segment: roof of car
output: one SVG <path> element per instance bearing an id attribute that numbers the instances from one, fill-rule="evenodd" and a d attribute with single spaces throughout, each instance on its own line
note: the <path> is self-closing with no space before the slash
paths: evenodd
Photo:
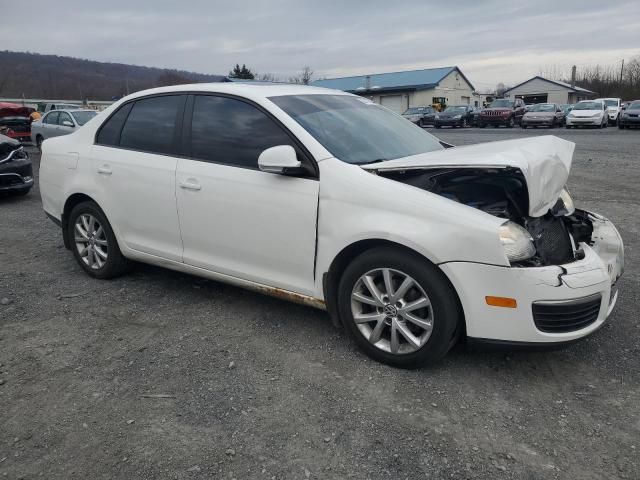
<path id="1" fill-rule="evenodd" d="M 84 109 L 79 108 L 75 109 L 59 109 L 51 110 L 47 112 L 44 114 L 45 116 L 56 112 L 77 113 L 78 112 L 92 112 L 99 113 L 99 112 L 93 109 Z"/>
<path id="2" fill-rule="evenodd" d="M 123 100 L 156 94 L 179 92 L 201 92 L 224 93 L 242 96 L 250 98 L 266 98 L 275 96 L 294 95 L 326 94 L 341 95 L 350 95 L 347 93 L 325 88 L 302 85 L 288 84 L 284 83 L 254 82 L 249 81 L 247 82 L 229 82 L 188 84 L 162 87 L 140 91 L 126 97 Z"/>

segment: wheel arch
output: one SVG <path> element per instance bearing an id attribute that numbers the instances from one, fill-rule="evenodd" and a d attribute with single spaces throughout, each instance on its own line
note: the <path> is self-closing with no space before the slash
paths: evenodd
<path id="1" fill-rule="evenodd" d="M 466 331 L 466 321 L 460 297 L 455 287 L 444 271 L 439 266 L 424 255 L 416 250 L 395 241 L 377 238 L 356 241 L 345 247 L 335 256 L 329 267 L 328 271 L 324 273 L 322 279 L 325 304 L 334 324 L 338 326 L 342 324 L 337 305 L 338 291 L 338 285 L 341 277 L 345 269 L 356 257 L 369 250 L 380 247 L 388 247 L 400 250 L 410 254 L 419 256 L 422 260 L 436 266 L 450 286 L 456 297 L 462 321 L 461 327 Z"/>
<path id="2" fill-rule="evenodd" d="M 63 236 L 63 242 L 66 249 L 71 249 L 71 242 L 68 236 L 68 221 L 69 215 L 75 206 L 81 203 L 86 201 L 90 201 L 94 203 L 99 206 L 97 202 L 93 198 L 86 194 L 82 193 L 74 193 L 67 198 L 63 207 L 61 215 L 61 224 Z"/>

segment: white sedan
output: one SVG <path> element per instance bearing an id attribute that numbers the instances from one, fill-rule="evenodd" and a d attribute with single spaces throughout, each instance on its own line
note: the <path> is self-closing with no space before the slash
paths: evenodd
<path id="1" fill-rule="evenodd" d="M 43 146 L 39 183 L 45 212 L 61 227 L 64 243 L 88 275 L 105 280 L 128 271 L 133 259 L 221 281 L 327 309 L 369 356 L 392 365 L 411 367 L 441 358 L 462 335 L 470 340 L 506 344 L 563 344 L 584 337 L 602 326 L 617 300 L 616 282 L 623 269 L 623 244 L 613 224 L 600 215 L 575 208 L 565 188 L 575 144 L 550 136 L 451 148 L 417 126 L 366 99 L 337 91 L 303 86 L 243 84 L 196 84 L 161 88 L 132 94 L 116 103 L 73 134 L 49 140 Z"/>
<path id="2" fill-rule="evenodd" d="M 585 100 L 577 103 L 566 117 L 565 122 L 566 128 L 570 128 L 584 126 L 593 126 L 601 128 L 607 127 L 609 121 L 607 105 L 601 100 Z"/>

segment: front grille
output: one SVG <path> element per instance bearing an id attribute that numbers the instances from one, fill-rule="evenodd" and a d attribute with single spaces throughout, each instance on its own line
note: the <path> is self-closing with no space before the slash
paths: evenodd
<path id="1" fill-rule="evenodd" d="M 500 111 L 486 111 L 481 113 L 484 115 L 491 116 L 500 116 L 504 113 Z"/>
<path id="2" fill-rule="evenodd" d="M 532 306 L 533 316 L 536 327 L 542 332 L 553 333 L 562 333 L 576 331 L 586 327 L 596 321 L 598 317 L 601 305 L 601 295 L 598 294 L 576 300 L 553 302 L 534 302 Z"/>

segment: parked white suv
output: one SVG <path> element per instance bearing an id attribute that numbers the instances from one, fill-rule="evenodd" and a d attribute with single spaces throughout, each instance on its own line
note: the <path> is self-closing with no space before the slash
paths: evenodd
<path id="1" fill-rule="evenodd" d="M 621 109 L 621 105 L 622 101 L 621 98 L 601 98 L 596 100 L 602 101 L 605 105 L 607 109 L 608 113 L 608 119 L 610 124 L 614 125 L 617 123 L 618 119 Z"/>
<path id="2" fill-rule="evenodd" d="M 623 245 L 616 228 L 602 216 L 575 208 L 565 187 L 575 144 L 550 136 L 445 149 L 431 134 L 366 99 L 333 90 L 292 85 L 202 84 L 161 88 L 137 93 L 122 99 L 71 135 L 53 138 L 44 143 L 40 171 L 40 186 L 45 212 L 62 227 L 63 241 L 89 276 L 108 279 L 126 271 L 133 259 L 257 290 L 329 310 L 371 358 L 406 368 L 441 358 L 461 334 L 472 340 L 506 343 L 566 343 L 592 333 L 604 323 L 618 298 L 614 284 L 623 271 Z"/>

